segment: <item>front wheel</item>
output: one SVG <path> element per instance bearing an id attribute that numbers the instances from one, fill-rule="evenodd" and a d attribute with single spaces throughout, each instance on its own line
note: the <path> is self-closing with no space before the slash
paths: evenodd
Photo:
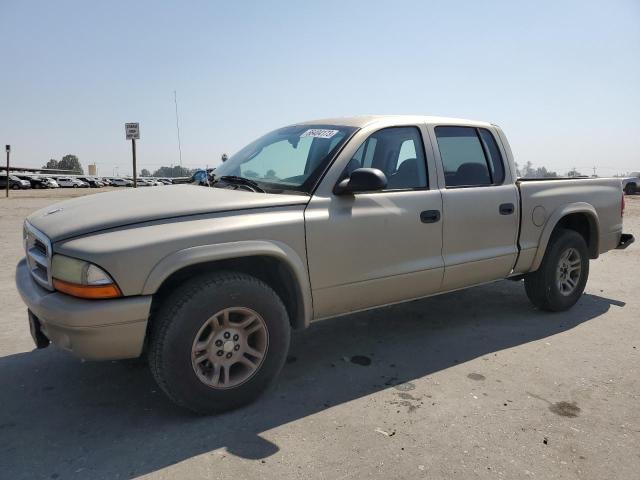
<path id="1" fill-rule="evenodd" d="M 572 230 L 561 229 L 555 232 L 551 238 L 539 269 L 525 277 L 525 289 L 528 297 L 533 304 L 541 309 L 549 311 L 563 311 L 572 307 L 579 299 L 585 288 L 589 272 L 589 256 L 586 242 L 580 234 Z"/>
<path id="2" fill-rule="evenodd" d="M 630 195 L 634 194 L 636 190 L 636 185 L 632 183 L 630 183 L 626 185 L 624 189 L 625 194 Z"/>
<path id="3" fill-rule="evenodd" d="M 153 376 L 160 387 L 175 403 L 198 413 L 209 413 L 232 409 L 251 402 L 261 394 L 275 378 L 285 362 L 290 340 L 290 327 L 287 312 L 279 296 L 264 282 L 246 274 L 231 272 L 221 272 L 193 278 L 165 299 L 151 321 L 149 363 Z"/>

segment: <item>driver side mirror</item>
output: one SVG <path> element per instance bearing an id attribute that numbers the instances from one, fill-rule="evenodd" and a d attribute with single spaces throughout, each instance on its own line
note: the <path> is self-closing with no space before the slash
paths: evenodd
<path id="1" fill-rule="evenodd" d="M 369 192 L 383 190 L 387 185 L 387 177 L 381 170 L 373 168 L 359 168 L 354 170 L 348 178 L 344 179 L 337 184 L 334 189 L 334 194 L 339 195 L 350 194 L 362 192 Z"/>

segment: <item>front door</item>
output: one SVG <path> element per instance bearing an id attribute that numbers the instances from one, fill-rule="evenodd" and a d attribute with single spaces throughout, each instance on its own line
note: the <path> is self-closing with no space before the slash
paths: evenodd
<path id="1" fill-rule="evenodd" d="M 441 254 L 442 248 L 441 195 L 436 186 L 429 188 L 424 145 L 420 128 L 408 126 L 381 129 L 371 134 L 360 146 L 347 165 L 343 176 L 360 167 L 378 168 L 387 175 L 388 183 L 386 190 L 350 195 L 319 194 L 313 196 L 305 212 L 309 272 L 313 291 L 314 318 L 321 318 L 420 297 L 437 292 L 441 285 L 444 262 Z"/>

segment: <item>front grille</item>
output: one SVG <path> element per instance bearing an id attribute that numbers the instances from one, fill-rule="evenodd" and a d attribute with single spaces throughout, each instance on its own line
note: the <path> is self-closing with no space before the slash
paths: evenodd
<path id="1" fill-rule="evenodd" d="M 25 221 L 24 228 L 24 243 L 27 262 L 32 276 L 36 282 L 45 288 L 53 291 L 51 275 L 51 261 L 52 253 L 51 244 L 48 238 L 41 232 Z"/>

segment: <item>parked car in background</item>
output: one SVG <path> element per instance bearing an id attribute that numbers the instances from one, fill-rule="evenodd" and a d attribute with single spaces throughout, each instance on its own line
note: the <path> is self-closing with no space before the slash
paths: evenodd
<path id="1" fill-rule="evenodd" d="M 640 190 L 640 172 L 634 172 L 631 177 L 623 178 L 622 181 L 622 187 L 626 195 L 630 195 L 634 194 Z"/>
<path id="2" fill-rule="evenodd" d="M 31 183 L 27 180 L 22 179 L 14 175 L 9 175 L 9 188 L 14 190 L 23 189 L 31 189 Z M 0 175 L 0 189 L 6 189 L 7 182 L 6 181 L 6 174 L 2 174 L 4 175 Z"/>
<path id="3" fill-rule="evenodd" d="M 47 184 L 49 188 L 59 188 L 59 185 L 55 179 L 51 177 L 41 177 Z"/>
<path id="4" fill-rule="evenodd" d="M 87 196 L 50 206 L 31 214 L 24 223 L 25 256 L 16 267 L 16 285 L 26 305 L 33 338 L 39 349 L 52 343 L 85 359 L 108 360 L 148 356 L 148 365 L 160 388 L 177 404 L 201 413 L 230 409 L 251 402 L 272 382 L 286 361 L 292 329 L 304 329 L 313 321 L 444 293 L 506 278 L 523 282 L 526 295 L 539 310 L 566 311 L 581 298 L 588 278 L 590 261 L 610 250 L 629 247 L 635 237 L 623 233 L 624 199 L 619 178 L 519 180 L 506 136 L 498 126 L 487 122 L 436 117 L 400 116 L 366 116 L 323 120 L 284 127 L 259 138 L 216 169 L 213 188 L 179 185 L 169 189 L 147 189 Z M 389 329 L 403 328 L 390 322 Z"/>
<path id="5" fill-rule="evenodd" d="M 69 188 L 88 188 L 89 184 L 78 179 L 74 177 L 57 177 L 56 180 L 60 187 Z"/>
<path id="6" fill-rule="evenodd" d="M 172 185 L 173 183 L 171 179 L 163 178 L 161 178 L 157 180 L 165 185 Z"/>
<path id="7" fill-rule="evenodd" d="M 138 178 L 136 181 L 138 183 L 136 183 L 138 187 L 148 187 L 153 185 L 149 180 L 143 179 Z"/>
<path id="8" fill-rule="evenodd" d="M 118 187 L 131 187 L 134 183 L 130 180 L 119 177 L 113 177 L 109 179 L 110 181 L 111 186 Z"/>
<path id="9" fill-rule="evenodd" d="M 30 182 L 31 188 L 36 189 L 42 189 L 51 188 L 46 178 L 36 177 L 38 176 L 24 175 L 15 175 L 22 180 L 26 180 L 26 181 Z"/>
<path id="10" fill-rule="evenodd" d="M 86 183 L 92 188 L 100 188 L 104 186 L 104 183 L 103 183 L 96 178 L 91 176 L 87 176 L 85 177 L 78 177 L 78 179 Z"/>
<path id="11" fill-rule="evenodd" d="M 59 186 L 56 181 L 52 178 L 34 175 L 15 175 L 19 178 L 30 182 L 31 188 L 35 189 L 58 188 Z"/>

